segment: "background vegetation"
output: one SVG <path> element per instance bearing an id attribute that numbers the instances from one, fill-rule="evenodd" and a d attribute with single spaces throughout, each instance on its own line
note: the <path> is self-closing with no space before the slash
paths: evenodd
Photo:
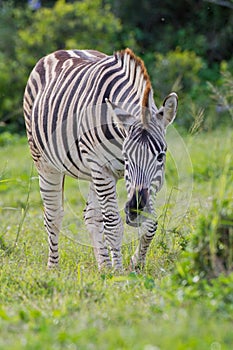
<path id="1" fill-rule="evenodd" d="M 0 151 L 1 166 L 0 201 L 0 349 L 16 350 L 21 349 L 92 349 L 163 350 L 212 349 L 231 350 L 233 343 L 232 323 L 233 319 L 233 245 L 232 200 L 233 196 L 232 177 L 233 164 L 232 153 L 233 136 L 231 130 L 217 130 L 212 132 L 183 136 L 193 163 L 194 177 L 194 185 L 189 209 L 176 226 L 171 229 L 168 222 L 173 219 L 170 212 L 175 202 L 167 202 L 161 210 L 160 223 L 157 233 L 149 252 L 145 270 L 137 275 L 128 270 L 130 257 L 137 243 L 137 236 L 133 236 L 123 246 L 123 260 L 125 271 L 119 275 L 106 271 L 98 272 L 92 248 L 80 243 L 87 242 L 87 233 L 82 216 L 85 200 L 78 188 L 77 181 L 70 178 L 66 180 L 65 197 L 65 218 L 60 236 L 60 270 L 50 271 L 46 269 L 48 247 L 46 234 L 43 225 L 43 212 L 38 187 L 37 172 L 31 168 L 31 159 L 25 138 L 11 137 L 4 137 Z M 177 175 L 168 153 L 166 176 L 167 183 L 172 186 Z M 132 234 L 130 228 L 125 225 L 125 236 Z M 213 149 L 209 153 L 209 144 Z M 173 141 L 168 146 L 173 147 Z M 123 194 L 119 193 L 121 201 Z M 124 219 L 124 209 L 121 213 Z"/>
<path id="2" fill-rule="evenodd" d="M 232 322 L 233 318 L 233 141 L 232 127 L 233 115 L 233 61 L 232 57 L 233 37 L 233 0 L 185 1 L 130 0 L 36 1 L 0 1 L 0 349 L 92 349 L 185 350 L 190 349 L 231 350 L 233 346 Z M 168 199 L 158 207 L 159 227 L 149 253 L 145 270 L 137 275 L 128 270 L 129 260 L 137 243 L 137 234 L 126 226 L 123 253 L 125 270 L 120 276 L 106 271 L 98 272 L 91 247 L 83 244 L 88 241 L 82 216 L 88 184 L 84 183 L 78 186 L 76 181 L 67 178 L 65 192 L 65 219 L 60 237 L 61 269 L 54 271 L 46 271 L 47 251 L 47 238 L 43 226 L 43 212 L 38 187 L 37 173 L 33 167 L 26 140 L 22 109 L 22 100 L 25 85 L 31 70 L 40 57 L 60 48 L 93 48 L 109 53 L 129 46 L 145 60 L 153 84 L 157 105 L 171 89 L 179 93 L 179 110 L 174 129 L 170 128 L 167 135 L 169 148 L 166 171 L 166 184 Z M 189 186 L 186 190 L 192 194 L 190 203 L 173 200 L 173 193 L 185 194 L 186 180 Z M 187 166 L 176 137 L 176 128 L 182 136 L 182 146 L 191 161 Z M 182 205 L 187 209 L 180 220 L 174 220 L 174 211 Z M 125 202 L 123 180 L 118 187 L 119 201 Z"/>
<path id="3" fill-rule="evenodd" d="M 206 119 L 205 128 L 211 128 L 219 124 L 219 115 L 216 111 L 216 103 L 211 103 L 208 81 L 216 88 L 221 88 L 224 81 L 222 74 L 232 74 L 233 64 L 232 54 L 233 40 L 233 1 L 206 1 L 202 0 L 178 1 L 174 2 L 170 0 L 160 1 L 144 0 L 136 3 L 131 0 L 121 1 L 117 0 L 47 1 L 0 1 L 0 8 L 0 126 L 1 130 L 9 129 L 15 132 L 24 132 L 24 126 L 22 116 L 22 100 L 24 88 L 31 69 L 41 57 L 57 49 L 69 48 L 93 48 L 110 54 L 119 49 L 130 47 L 145 60 L 154 86 L 156 100 L 159 104 L 166 94 L 173 89 L 180 94 L 180 112 L 182 116 L 178 123 L 187 129 L 193 121 L 194 115 L 193 103 L 205 109 L 205 115 L 211 114 L 211 120 Z M 224 105 L 221 98 L 217 102 L 220 107 L 218 111 L 226 111 L 229 107 Z"/>

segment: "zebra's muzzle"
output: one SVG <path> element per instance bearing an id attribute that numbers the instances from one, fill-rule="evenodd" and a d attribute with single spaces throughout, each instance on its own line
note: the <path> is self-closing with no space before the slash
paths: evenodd
<path id="1" fill-rule="evenodd" d="M 142 215 L 139 214 L 141 214 L 148 203 L 149 193 L 147 188 L 143 189 L 137 190 L 134 191 L 132 196 L 125 206 L 126 222 L 128 225 L 136 227 L 137 226 L 141 224 L 143 220 L 141 219 L 146 218 Z"/>

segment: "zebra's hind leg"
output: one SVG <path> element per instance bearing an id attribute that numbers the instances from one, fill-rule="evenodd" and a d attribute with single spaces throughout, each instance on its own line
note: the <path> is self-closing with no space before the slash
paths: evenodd
<path id="1" fill-rule="evenodd" d="M 147 223 L 146 227 L 144 227 L 142 236 L 141 237 L 139 241 L 139 243 L 134 254 L 131 258 L 131 268 L 134 270 L 142 270 L 145 265 L 146 255 L 151 242 L 152 242 L 154 236 L 157 228 L 157 222 L 153 221 L 150 221 L 150 225 Z"/>
<path id="2" fill-rule="evenodd" d="M 47 172 L 39 173 L 39 177 L 40 191 L 44 207 L 44 223 L 47 233 L 48 233 L 49 249 L 48 266 L 49 268 L 57 266 L 59 261 L 58 244 L 58 238 L 62 223 L 63 215 L 63 193 L 64 179 L 64 175 L 60 173 L 55 170 L 50 168 L 45 170 Z"/>
<path id="3" fill-rule="evenodd" d="M 111 258 L 110 260 L 109 254 L 104 237 L 103 217 L 95 191 L 92 183 L 91 183 L 86 207 L 84 211 L 84 215 L 85 223 L 89 231 L 94 249 L 95 256 L 98 264 L 98 268 L 101 269 L 105 267 L 110 268 L 112 267 Z"/>

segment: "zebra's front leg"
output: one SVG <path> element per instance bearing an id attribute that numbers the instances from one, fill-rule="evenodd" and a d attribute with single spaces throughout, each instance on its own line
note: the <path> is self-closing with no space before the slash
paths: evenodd
<path id="1" fill-rule="evenodd" d="M 157 221 L 151 220 L 147 220 L 142 226 L 142 235 L 140 238 L 139 243 L 134 254 L 131 258 L 131 268 L 134 270 L 141 270 L 145 266 L 146 254 L 155 234 L 157 227 Z"/>
<path id="2" fill-rule="evenodd" d="M 106 176 L 102 170 L 101 176 L 97 178 L 95 175 L 94 185 L 97 196 L 101 210 L 103 218 L 104 231 L 104 235 L 107 245 L 110 249 L 112 261 L 112 267 L 116 269 L 122 269 L 122 261 L 121 248 L 123 233 L 123 224 L 119 212 L 116 194 L 116 181 L 113 176 L 107 175 Z"/>
<path id="3" fill-rule="evenodd" d="M 49 249 L 48 266 L 49 268 L 57 266 L 59 261 L 58 244 L 58 236 L 61 228 L 63 216 L 63 195 L 64 175 L 60 173 L 53 169 L 47 170 L 45 175 L 44 173 L 39 173 L 39 177 L 40 191 L 42 199 L 44 206 L 44 223 L 47 233 L 48 233 Z"/>
<path id="4" fill-rule="evenodd" d="M 84 211 L 84 215 L 85 223 L 90 234 L 92 242 L 94 249 L 95 256 L 98 264 L 98 268 L 101 269 L 104 267 L 110 268 L 112 265 L 111 261 L 104 237 L 104 232 L 103 217 L 99 203 L 92 183 L 91 183 L 86 207 Z"/>

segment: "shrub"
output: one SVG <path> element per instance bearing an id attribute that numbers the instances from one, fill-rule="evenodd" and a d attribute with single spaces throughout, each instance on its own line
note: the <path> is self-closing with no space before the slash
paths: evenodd
<path id="1" fill-rule="evenodd" d="M 119 46 L 119 42 L 118 38 L 121 30 L 121 25 L 119 20 L 112 14 L 108 5 L 102 6 L 102 0 L 85 0 L 72 3 L 68 3 L 63 0 L 59 0 L 55 4 L 53 8 L 48 8 L 44 7 L 35 12 L 31 17 L 31 25 L 19 31 L 19 35 L 21 42 L 18 48 L 18 56 L 26 63 L 28 67 L 32 67 L 39 58 L 58 49 L 72 49 L 76 48 L 81 49 L 95 48 L 97 50 L 101 50 L 105 52 L 110 53 Z"/>
<path id="2" fill-rule="evenodd" d="M 55 4 L 53 8 L 41 7 L 36 11 L 32 11 L 28 8 L 16 8 L 10 3 L 5 6 L 0 7 L 0 94 L 0 112 L 1 118 L 0 127 L 0 131 L 6 129 L 13 132 L 21 130 L 24 130 L 24 126 L 22 106 L 23 94 L 27 79 L 31 70 L 37 61 L 45 55 L 59 49 L 88 49 L 93 48 L 110 54 L 114 51 L 127 45 L 134 47 L 134 39 L 132 31 L 127 34 L 122 32 L 122 27 L 120 21 L 112 13 L 109 4 L 103 5 L 101 0 L 85 0 L 72 3 L 62 0 L 58 0 Z M 9 41 L 13 44 L 9 46 Z"/>
<path id="3" fill-rule="evenodd" d="M 222 115 L 226 114 L 229 119 L 229 116 L 233 122 L 233 75 L 228 69 L 227 70 L 228 66 L 223 64 L 221 65 L 222 67 L 221 76 L 219 80 L 218 84 L 213 84 L 209 82 L 208 81 L 208 85 L 210 92 L 210 96 L 212 99 L 216 104 L 217 108 L 216 107 L 216 112 L 219 117 L 220 113 Z M 224 119 L 222 118 L 217 118 L 220 119 Z"/>
<path id="4" fill-rule="evenodd" d="M 201 83 L 200 72 L 206 67 L 205 62 L 192 51 L 185 50 L 183 51 L 178 47 L 175 51 L 170 51 L 164 55 L 160 53 L 155 53 L 155 63 L 152 72 L 153 85 L 155 92 L 155 97 L 161 100 L 171 91 L 176 91 L 179 95 L 179 114 L 182 117 L 177 119 L 177 123 L 189 129 L 194 120 L 193 111 L 194 109 L 192 105 L 194 101 L 200 105 L 200 96 L 202 96 L 202 91 L 203 87 Z"/>
<path id="5" fill-rule="evenodd" d="M 186 50 L 182 51 L 178 46 L 175 51 L 170 51 L 165 55 L 158 53 L 155 54 L 155 68 L 153 74 L 153 80 L 155 89 L 164 95 L 170 90 L 179 82 L 179 84 L 175 86 L 178 90 L 182 88 L 185 93 L 189 91 L 200 82 L 198 75 L 200 71 L 204 66 L 203 60 L 199 57 L 194 52 Z"/>
<path id="6" fill-rule="evenodd" d="M 193 234 L 190 238 L 190 243 L 185 252 L 183 264 L 194 275 L 211 278 L 223 273 L 229 273 L 233 271 L 233 209 L 232 205 L 233 191 L 232 185 L 233 181 L 233 175 L 231 172 L 232 162 L 232 158 L 229 153 L 225 158 L 225 165 L 221 175 L 212 182 L 212 190 L 213 196 L 209 204 L 208 201 L 205 209 L 198 218 Z M 182 261 L 179 266 L 179 270 L 182 271 Z"/>

